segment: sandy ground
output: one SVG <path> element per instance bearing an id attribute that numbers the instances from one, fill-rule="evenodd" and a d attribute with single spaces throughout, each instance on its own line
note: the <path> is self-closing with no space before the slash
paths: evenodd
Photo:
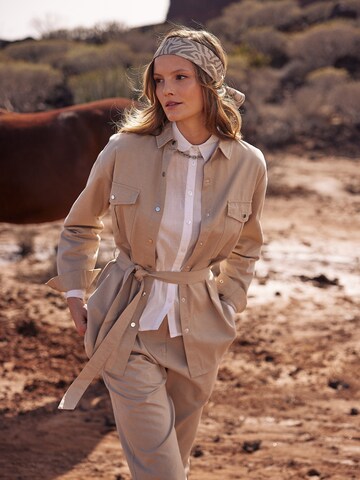
<path id="1" fill-rule="evenodd" d="M 265 480 L 320 479 L 347 480 L 360 479 L 360 284 L 359 279 L 360 233 L 359 162 L 354 159 L 338 158 L 306 158 L 290 154 L 269 157 L 270 188 L 263 221 L 266 242 L 249 295 L 249 308 L 238 318 L 238 337 L 223 361 L 214 393 L 206 408 L 193 451 L 191 480 Z M 45 287 L 42 283 L 54 274 L 55 245 L 62 223 L 58 222 L 41 225 L 19 226 L 0 224 L 0 366 L 1 378 L 0 401 L 0 478 L 6 480 L 81 480 L 88 479 L 129 480 L 130 476 L 119 445 L 107 394 L 101 381 L 94 382 L 75 412 L 60 412 L 55 408 L 66 387 L 76 375 L 85 361 L 81 340 L 75 332 L 61 296 Z M 107 225 L 101 257 L 103 263 L 113 250 Z"/>

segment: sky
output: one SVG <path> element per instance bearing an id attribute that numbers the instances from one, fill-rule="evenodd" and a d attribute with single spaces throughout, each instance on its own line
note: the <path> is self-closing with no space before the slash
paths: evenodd
<path id="1" fill-rule="evenodd" d="M 71 28 L 81 26 L 90 27 L 97 23 L 113 21 L 124 24 L 130 27 L 160 23 L 165 20 L 170 0 L 0 0 L 0 39 L 7 40 L 21 39 L 28 36 L 39 37 L 43 31 L 48 31 L 52 29 Z"/>

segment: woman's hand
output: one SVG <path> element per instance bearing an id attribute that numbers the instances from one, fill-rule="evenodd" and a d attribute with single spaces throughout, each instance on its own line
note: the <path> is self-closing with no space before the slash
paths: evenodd
<path id="1" fill-rule="evenodd" d="M 86 306 L 81 298 L 73 297 L 68 297 L 67 301 L 69 309 L 77 330 L 80 335 L 84 336 L 87 326 L 87 310 Z"/>

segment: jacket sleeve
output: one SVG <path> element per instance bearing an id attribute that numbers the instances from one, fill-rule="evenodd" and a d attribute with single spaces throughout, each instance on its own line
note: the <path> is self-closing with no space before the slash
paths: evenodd
<path id="1" fill-rule="evenodd" d="M 267 177 L 265 165 L 259 175 L 256 183 L 252 201 L 252 212 L 248 220 L 245 224 L 238 242 L 228 258 L 220 263 L 220 272 L 216 279 L 219 294 L 221 299 L 233 306 L 238 313 L 242 312 L 245 308 L 247 303 L 247 291 L 254 275 L 255 263 L 259 259 L 261 249 L 263 242 L 263 236 L 260 221 L 264 203 L 267 183 Z"/>
<path id="2" fill-rule="evenodd" d="M 87 289 L 97 276 L 100 270 L 95 268 L 100 242 L 100 234 L 103 228 L 102 218 L 106 213 L 109 207 L 109 199 L 116 153 L 116 139 L 119 135 L 113 135 L 107 145 L 99 155 L 91 170 L 86 186 L 73 205 L 64 222 L 64 226 L 61 234 L 58 249 L 57 262 L 58 276 L 54 277 L 48 281 L 47 285 L 59 291 L 67 291 L 75 289 Z"/>

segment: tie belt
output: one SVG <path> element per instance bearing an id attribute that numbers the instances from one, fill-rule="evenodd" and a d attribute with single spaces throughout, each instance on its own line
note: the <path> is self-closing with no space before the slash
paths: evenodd
<path id="1" fill-rule="evenodd" d="M 132 300 L 123 311 L 107 334 L 103 340 L 98 346 L 85 366 L 77 377 L 70 386 L 64 395 L 59 405 L 59 409 L 73 410 L 92 381 L 100 372 L 113 351 L 118 346 L 125 331 L 128 327 L 137 308 L 144 289 L 144 277 L 151 277 L 168 283 L 188 285 L 203 281 L 211 278 L 212 273 L 209 267 L 199 270 L 186 272 L 182 271 L 178 272 L 168 271 L 147 271 L 142 267 L 133 263 L 124 254 L 120 253 L 116 260 L 120 268 L 125 272 L 123 278 L 121 287 L 104 319 L 113 314 L 120 299 L 124 285 L 132 273 L 140 284 L 140 288 Z"/>

